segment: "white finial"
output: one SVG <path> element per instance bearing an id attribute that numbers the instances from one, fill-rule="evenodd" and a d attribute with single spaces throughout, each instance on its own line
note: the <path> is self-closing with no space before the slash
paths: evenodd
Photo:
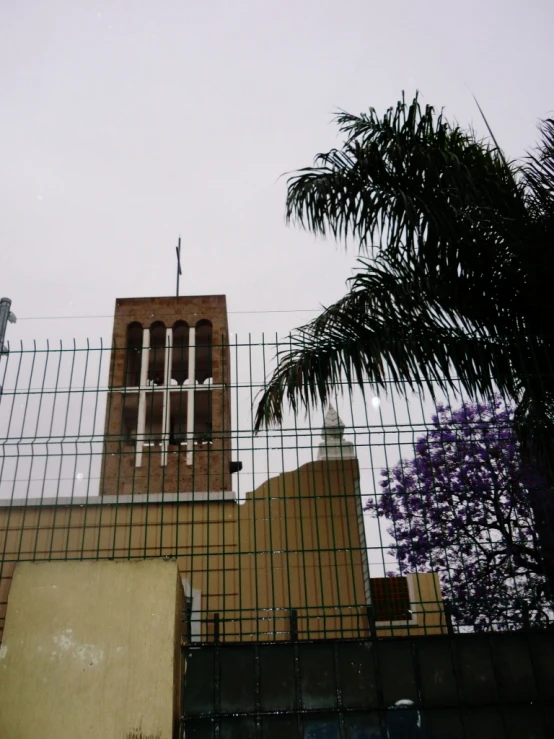
<path id="1" fill-rule="evenodd" d="M 318 460 L 331 459 L 342 459 L 355 458 L 355 450 L 352 442 L 344 440 L 344 436 L 345 426 L 338 413 L 332 405 L 330 405 L 325 415 L 322 431 L 323 442 L 319 445 L 318 452 Z"/>
<path id="2" fill-rule="evenodd" d="M 333 405 L 329 405 L 328 410 L 324 418 L 324 424 L 322 430 L 322 437 L 330 436 L 343 438 L 345 427 Z"/>

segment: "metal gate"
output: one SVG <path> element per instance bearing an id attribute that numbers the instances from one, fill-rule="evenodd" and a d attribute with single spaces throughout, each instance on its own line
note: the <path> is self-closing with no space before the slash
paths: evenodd
<path id="1" fill-rule="evenodd" d="M 182 723 L 185 739 L 445 739 L 551 739 L 554 735 L 554 633 L 515 633 L 365 640 L 253 644 L 211 644 L 185 649 L 187 663 L 183 697 L 184 715 Z"/>

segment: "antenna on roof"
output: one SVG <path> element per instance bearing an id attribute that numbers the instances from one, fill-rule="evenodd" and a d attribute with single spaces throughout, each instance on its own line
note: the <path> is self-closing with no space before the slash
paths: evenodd
<path id="1" fill-rule="evenodd" d="M 182 274 L 180 257 L 181 255 L 181 237 L 179 237 L 178 242 L 178 246 L 176 246 L 177 264 L 176 292 L 176 297 L 179 297 L 179 285 L 180 277 Z"/>

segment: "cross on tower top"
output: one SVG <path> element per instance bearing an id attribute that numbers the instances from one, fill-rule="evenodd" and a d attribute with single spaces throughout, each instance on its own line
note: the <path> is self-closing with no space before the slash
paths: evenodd
<path id="1" fill-rule="evenodd" d="M 177 266 L 176 290 L 176 297 L 179 297 L 179 285 L 180 277 L 182 274 L 180 257 L 181 255 L 181 237 L 179 237 L 178 242 L 178 246 L 176 246 Z"/>

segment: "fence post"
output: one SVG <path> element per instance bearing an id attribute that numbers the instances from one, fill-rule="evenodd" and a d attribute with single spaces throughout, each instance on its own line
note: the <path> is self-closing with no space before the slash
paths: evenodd
<path id="1" fill-rule="evenodd" d="M 291 641 L 298 641 L 298 615 L 297 610 L 293 609 L 290 612 L 290 624 L 289 628 L 290 638 Z"/>
<path id="2" fill-rule="evenodd" d="M 369 632 L 370 636 L 375 637 L 377 636 L 376 622 L 374 612 L 373 606 L 368 604 L 366 611 L 367 611 L 367 615 L 369 627 Z"/>

